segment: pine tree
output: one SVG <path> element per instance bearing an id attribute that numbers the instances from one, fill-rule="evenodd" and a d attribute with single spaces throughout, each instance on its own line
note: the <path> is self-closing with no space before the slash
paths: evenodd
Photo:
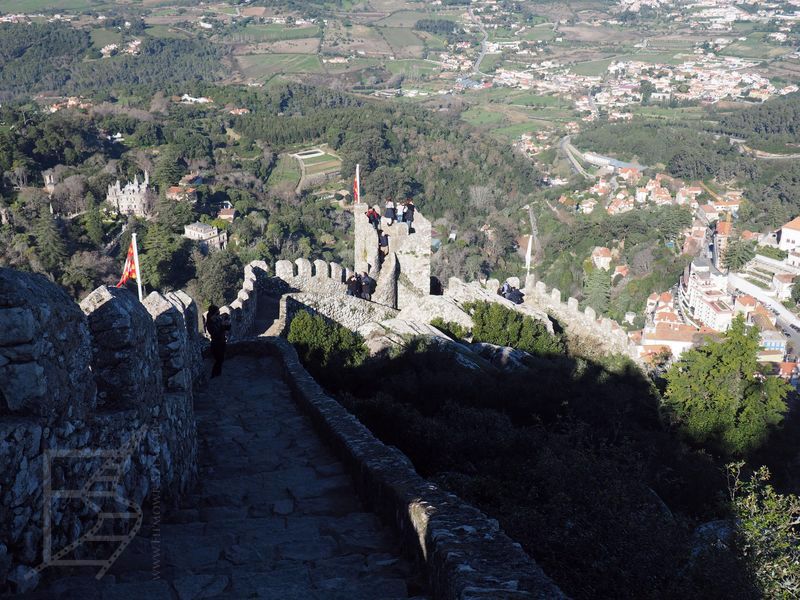
<path id="1" fill-rule="evenodd" d="M 35 252 L 45 271 L 52 275 L 63 270 L 65 266 L 65 262 L 67 254 L 66 247 L 60 231 L 52 216 L 48 214 L 43 214 L 37 221 L 34 227 L 34 235 L 36 247 Z"/>
<path id="2" fill-rule="evenodd" d="M 606 312 L 610 298 L 611 284 L 611 276 L 610 271 L 595 268 L 585 277 L 584 290 L 585 303 L 595 309 L 597 313 L 601 314 Z"/>
<path id="3" fill-rule="evenodd" d="M 761 446 L 773 428 L 781 422 L 787 409 L 785 399 L 790 388 L 789 384 L 776 377 L 762 375 L 757 362 L 757 353 L 760 346 L 758 328 L 746 326 L 743 317 L 739 315 L 721 341 L 712 341 L 698 348 L 685 352 L 666 374 L 667 387 L 664 399 L 664 407 L 669 420 L 691 440 L 726 455 L 745 455 Z"/>
<path id="4" fill-rule="evenodd" d="M 157 162 L 154 175 L 155 180 L 163 190 L 170 186 L 177 184 L 185 172 L 185 165 L 176 148 L 169 146 L 163 150 Z"/>
<path id="5" fill-rule="evenodd" d="M 94 245 L 99 248 L 103 244 L 104 231 L 101 214 L 98 208 L 92 206 L 89 210 L 86 216 L 85 225 L 87 236 Z"/>
<path id="6" fill-rule="evenodd" d="M 755 248 L 753 243 L 738 238 L 737 240 L 731 241 L 725 250 L 723 258 L 723 266 L 727 269 L 733 271 L 737 271 L 741 269 L 751 260 L 755 257 Z"/>

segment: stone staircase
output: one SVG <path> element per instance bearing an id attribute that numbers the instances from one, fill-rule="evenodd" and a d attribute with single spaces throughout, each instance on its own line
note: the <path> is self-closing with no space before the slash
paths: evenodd
<path id="1" fill-rule="evenodd" d="M 286 600 L 337 599 L 348 600 L 423 597 L 425 585 L 401 554 L 395 533 L 361 507 L 349 476 L 316 435 L 309 421 L 298 410 L 283 379 L 280 362 L 274 358 L 240 356 L 225 363 L 222 377 L 211 380 L 195 401 L 199 448 L 199 484 L 177 511 L 165 512 L 163 522 L 154 525 L 151 509 L 148 521 L 104 578 L 97 582 L 92 568 L 82 568 L 77 575 L 43 583 L 31 598 L 127 599 L 266 598 Z M 64 575 L 64 571 L 50 571 L 49 576 Z"/>

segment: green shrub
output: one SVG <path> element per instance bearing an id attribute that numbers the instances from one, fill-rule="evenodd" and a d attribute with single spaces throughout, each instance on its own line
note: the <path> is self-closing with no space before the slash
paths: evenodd
<path id="1" fill-rule="evenodd" d="M 451 321 L 444 321 L 441 317 L 437 317 L 431 320 L 430 324 L 455 340 L 466 340 L 470 335 L 470 331 L 458 323 Z"/>
<path id="2" fill-rule="evenodd" d="M 760 246 L 756 246 L 755 250 L 757 254 L 780 261 L 786 259 L 788 256 L 788 252 L 784 250 L 778 248 L 767 246 L 762 246 L 758 245 Z"/>
<path id="3" fill-rule="evenodd" d="M 329 323 L 321 315 L 313 315 L 307 311 L 301 311 L 295 316 L 290 325 L 288 337 L 288 341 L 296 347 L 303 362 L 314 370 L 320 368 L 331 374 L 339 374 L 344 370 L 356 367 L 362 364 L 368 355 L 368 351 L 364 344 L 361 336 L 335 323 Z"/>
<path id="4" fill-rule="evenodd" d="M 497 303 L 481 302 L 473 302 L 464 306 L 472 315 L 474 324 L 472 341 L 489 343 L 504 346 L 509 346 L 529 353 L 536 356 L 551 356 L 563 354 L 565 350 L 564 342 L 561 337 L 550 333 L 544 324 L 530 317 L 507 308 Z"/>

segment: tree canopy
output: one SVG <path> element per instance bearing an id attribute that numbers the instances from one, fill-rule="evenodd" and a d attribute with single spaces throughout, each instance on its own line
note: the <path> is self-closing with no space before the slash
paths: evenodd
<path id="1" fill-rule="evenodd" d="M 776 377 L 763 375 L 758 365 L 759 329 L 745 325 L 743 317 L 739 315 L 721 341 L 711 341 L 702 346 L 683 353 L 665 375 L 667 383 L 663 406 L 667 418 L 679 431 L 692 441 L 724 455 L 743 456 L 759 448 L 767 439 L 774 428 L 782 421 L 787 409 L 785 399 L 790 388 L 789 384 Z"/>

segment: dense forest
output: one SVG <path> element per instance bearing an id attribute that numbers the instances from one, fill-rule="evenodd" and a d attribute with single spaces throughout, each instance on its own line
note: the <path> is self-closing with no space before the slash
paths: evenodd
<path id="1" fill-rule="evenodd" d="M 755 141 L 756 145 L 760 145 L 765 139 L 774 144 L 782 142 L 796 144 L 800 142 L 800 94 L 792 94 L 748 109 L 724 115 L 720 119 L 720 127 L 728 133 L 746 139 L 751 143 Z"/>
<path id="2" fill-rule="evenodd" d="M 634 211 L 614 216 L 599 211 L 595 214 L 575 217 L 566 228 L 546 206 L 540 210 L 539 229 L 545 256 L 537 266 L 538 276 L 550 286 L 557 288 L 564 294 L 577 297 L 600 313 L 608 315 L 619 322 L 623 322 L 626 312 L 631 311 L 640 316 L 649 294 L 666 290 L 674 285 L 690 258 L 680 255 L 680 234 L 693 221 L 690 212 L 684 208 L 668 206 L 646 211 Z M 594 268 L 589 258 L 595 246 L 619 247 L 616 263 L 628 265 L 630 272 L 624 279 L 613 281 L 610 272 Z"/>
<path id="3" fill-rule="evenodd" d="M 157 39 L 141 33 L 142 42 L 139 55 L 121 54 L 104 59 L 91 47 L 89 31 L 77 29 L 66 23 L 49 23 L 22 25 L 3 23 L 0 27 L 0 100 L 6 100 L 39 92 L 97 95 L 107 97 L 111 89 L 118 94 L 130 87 L 147 86 L 153 89 L 171 89 L 184 83 L 217 79 L 222 73 L 222 52 L 219 47 L 203 40 Z"/>

